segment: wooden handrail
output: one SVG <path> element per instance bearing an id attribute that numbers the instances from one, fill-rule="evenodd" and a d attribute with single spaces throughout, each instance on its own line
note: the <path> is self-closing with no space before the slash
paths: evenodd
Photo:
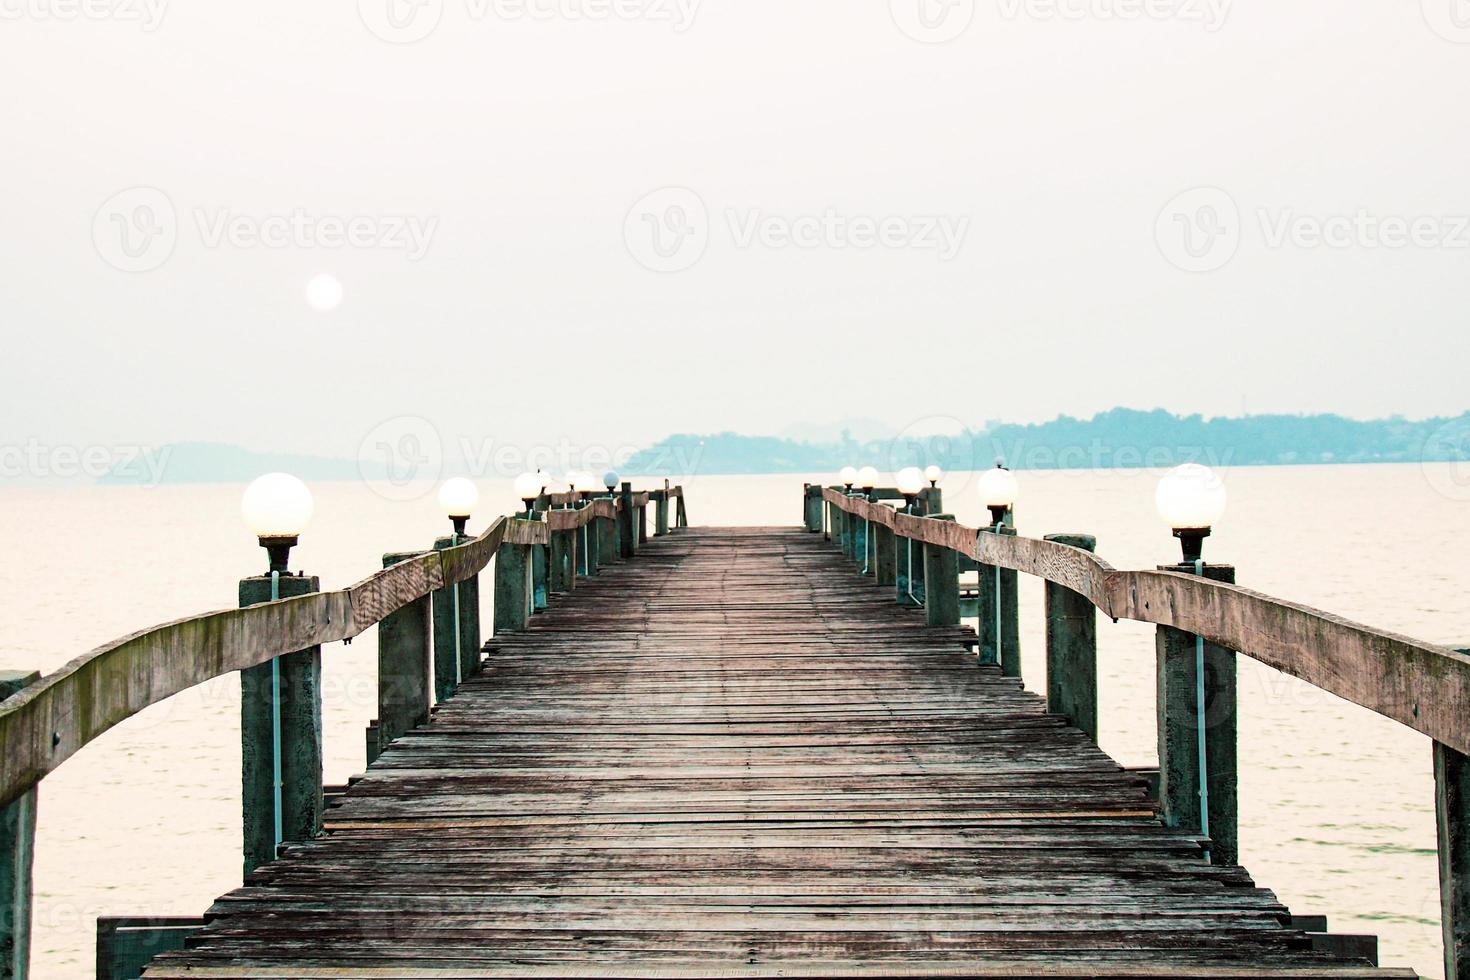
<path id="1" fill-rule="evenodd" d="M 953 522 L 914 516 L 831 489 L 823 489 L 823 500 L 840 510 L 892 529 L 897 536 L 956 551 L 981 563 L 1033 575 L 1083 595 L 1112 620 L 1126 619 L 1179 629 L 1245 655 L 1398 722 L 1464 754 L 1470 754 L 1470 657 L 1445 647 L 1363 625 L 1317 609 L 1193 575 L 1163 570 L 1120 571 L 1089 552 L 1050 541 L 990 533 Z"/>
<path id="2" fill-rule="evenodd" d="M 92 740 L 126 719 L 174 695 L 222 675 L 253 667 L 294 651 L 351 639 L 412 602 L 483 572 L 502 544 L 547 545 L 552 532 L 580 528 L 595 519 L 616 519 L 618 501 L 603 498 L 574 510 L 548 510 L 545 521 L 526 521 L 503 517 L 466 544 L 423 554 L 376 573 L 347 588 L 180 619 L 113 640 L 77 658 L 0 704 L 0 807 L 12 803 Z M 657 492 L 682 497 L 681 487 Z M 648 493 L 634 497 L 646 505 Z"/>

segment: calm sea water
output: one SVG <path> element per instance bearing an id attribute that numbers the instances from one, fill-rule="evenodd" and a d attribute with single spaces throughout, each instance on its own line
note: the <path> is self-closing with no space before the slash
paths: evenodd
<path id="1" fill-rule="evenodd" d="M 1326 913 L 1334 931 L 1380 934 L 1383 962 L 1441 977 L 1430 748 L 1426 738 L 1248 660 L 1241 660 L 1242 862 L 1297 913 Z M 195 915 L 240 881 L 238 681 L 229 676 L 180 695 L 109 732 L 45 781 L 41 790 L 33 976 L 65 980 L 92 975 L 97 915 Z M 237 578 L 260 571 L 264 557 L 239 522 L 240 486 L 0 490 L 0 537 L 8 559 L 0 568 L 5 635 L 0 667 L 51 670 L 113 637 L 178 616 L 235 605 Z M 1236 564 L 1241 584 L 1445 645 L 1470 646 L 1470 608 L 1462 599 L 1470 573 L 1470 492 L 1450 469 L 1406 465 L 1238 469 L 1227 472 L 1231 509 L 1208 544 L 1207 557 Z M 1148 567 L 1174 558 L 1176 545 L 1152 512 L 1154 473 L 1141 471 L 1023 473 L 1017 524 L 1024 535 L 1082 531 L 1099 536 L 1099 553 L 1119 567 Z M 444 528 L 432 499 L 395 504 L 354 483 L 316 486 L 317 515 L 292 563 L 337 589 L 379 568 L 381 553 L 427 546 Z M 1102 746 L 1125 765 L 1154 763 L 1152 628 L 1100 624 Z M 363 768 L 363 729 L 375 710 L 375 642 L 371 632 L 350 646 L 333 645 L 325 653 L 326 780 L 339 783 Z M 801 476 L 685 479 L 692 524 L 795 524 L 800 520 Z M 1029 688 L 1044 690 L 1040 583 L 1022 578 L 1024 667 Z M 946 508 L 970 524 L 983 520 L 970 473 L 945 480 Z M 509 484 L 486 483 L 485 496 L 512 508 Z"/>

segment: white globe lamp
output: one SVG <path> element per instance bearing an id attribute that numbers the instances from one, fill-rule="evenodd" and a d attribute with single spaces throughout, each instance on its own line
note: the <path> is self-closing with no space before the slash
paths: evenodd
<path id="1" fill-rule="evenodd" d="M 1219 476 L 1208 467 L 1197 463 L 1186 463 L 1172 470 L 1161 479 L 1156 489 L 1155 500 L 1158 513 L 1181 542 L 1184 564 L 1192 564 L 1201 560 L 1203 539 L 1211 535 L 1213 526 L 1223 515 L 1227 502 L 1226 490 Z"/>
<path id="2" fill-rule="evenodd" d="M 286 473 L 271 473 L 258 478 L 248 486 L 242 497 L 242 515 L 248 527 L 268 553 L 271 573 L 287 573 L 289 554 L 313 515 L 314 504 L 311 492 L 301 480 Z"/>

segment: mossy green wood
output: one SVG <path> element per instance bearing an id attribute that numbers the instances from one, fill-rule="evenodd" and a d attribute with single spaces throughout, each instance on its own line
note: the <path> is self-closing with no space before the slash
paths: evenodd
<path id="1" fill-rule="evenodd" d="M 1020 678 L 1022 674 L 1019 635 L 1018 574 L 1015 570 L 980 564 L 977 572 L 978 590 L 978 646 L 980 663 L 1000 666 L 1004 676 Z M 999 533 L 1009 536 L 1015 536 L 1014 528 L 1002 525 Z M 993 528 L 981 529 L 980 534 L 997 533 Z"/>
<path id="2" fill-rule="evenodd" d="M 822 524 L 822 516 L 824 503 L 822 499 L 822 486 L 808 484 L 804 488 L 803 516 L 804 524 L 808 532 L 815 533 L 821 533 L 823 529 Z"/>
<path id="3" fill-rule="evenodd" d="M 521 632 L 526 629 L 533 610 L 533 598 L 531 546 L 504 542 L 498 548 L 495 561 L 494 633 Z"/>
<path id="4" fill-rule="evenodd" d="M 881 586 L 891 587 L 896 583 L 897 567 L 895 549 L 895 536 L 890 528 L 882 525 L 874 525 L 873 531 L 875 572 L 876 583 Z"/>
<path id="5" fill-rule="evenodd" d="M 1097 638 L 1097 610 L 1088 598 L 1055 582 L 1045 582 L 1047 682 L 1048 710 L 1064 717 L 1096 742 L 1098 738 Z M 1045 540 L 1075 547 L 1090 552 L 1096 552 L 1096 537 L 1080 534 L 1054 534 L 1045 536 Z"/>
<path id="6" fill-rule="evenodd" d="M 568 593 L 574 591 L 576 582 L 577 546 L 580 536 L 580 530 L 555 531 L 551 534 L 550 555 L 550 588 L 553 593 Z"/>
<path id="7" fill-rule="evenodd" d="M 1470 980 L 1470 758 L 1435 741 L 1432 745 L 1433 769 L 1435 778 L 1439 873 L 1445 973 L 1446 980 Z"/>
<path id="8" fill-rule="evenodd" d="M 432 602 L 434 662 L 434 698 L 437 703 L 452 695 L 456 686 L 456 652 L 454 626 L 454 586 L 435 591 Z M 477 672 L 479 667 L 478 655 L 482 642 L 480 618 L 479 579 L 476 575 L 458 584 L 459 619 L 458 677 L 466 678 Z M 445 537 L 435 541 L 435 551 L 455 546 L 455 538 Z M 385 568 L 389 556 L 404 560 L 412 555 L 385 556 Z"/>
<path id="9" fill-rule="evenodd" d="M 666 490 L 654 493 L 655 511 L 655 535 L 661 537 L 669 534 L 669 495 Z"/>
<path id="10" fill-rule="evenodd" d="M 377 711 L 368 740 L 369 764 L 392 742 L 414 728 L 427 723 L 433 699 L 442 700 L 452 695 L 457 687 L 452 603 L 445 589 L 412 602 L 384 618 L 378 626 L 377 689 Z M 387 568 L 417 557 L 418 552 L 385 553 L 382 565 Z M 478 650 L 478 623 L 474 625 L 476 640 L 470 650 Z M 452 539 L 444 538 L 435 545 L 451 546 Z M 464 641 L 464 625 L 461 621 L 461 634 Z"/>
<path id="11" fill-rule="evenodd" d="M 599 535 L 598 556 L 600 567 L 610 567 L 618 562 L 621 549 L 618 523 L 615 519 L 597 518 L 594 522 L 595 532 Z"/>
<path id="12" fill-rule="evenodd" d="M 618 553 L 624 560 L 633 558 L 636 549 L 636 534 L 635 523 L 636 517 L 631 482 L 622 482 L 620 490 L 620 505 L 617 515 Z"/>
<path id="13" fill-rule="evenodd" d="M 1201 829 L 1196 636 L 1168 627 L 1156 628 L 1158 758 L 1160 765 L 1160 800 L 1166 824 L 1199 833 Z M 1209 831 L 1213 864 L 1238 864 L 1237 717 L 1237 653 L 1206 642 L 1204 652 L 1205 763 L 1209 802 Z M 1224 565 L 1204 565 L 1204 577 L 1218 582 L 1235 583 L 1235 568 Z M 1166 566 L 1161 570 L 1194 573 L 1194 566 Z"/>
<path id="14" fill-rule="evenodd" d="M 960 624 L 958 556 L 951 548 L 936 547 L 924 548 L 924 571 L 926 620 L 929 626 L 956 626 Z M 954 522 L 956 517 L 946 514 L 932 514 L 929 519 Z"/>
<path id="15" fill-rule="evenodd" d="M 34 841 L 35 837 L 38 788 L 33 788 L 0 810 L 0 895 L 4 896 L 0 910 L 0 977 L 4 980 L 24 980 L 28 975 L 32 914 Z M 41 673 L 33 671 L 0 671 L 0 702 L 39 681 Z"/>
<path id="16" fill-rule="evenodd" d="M 320 834 L 323 808 L 322 781 L 321 653 L 319 646 L 278 657 L 281 778 L 281 834 L 283 843 L 308 841 Z M 243 865 L 245 876 L 276 857 L 272 665 L 268 662 L 241 671 L 241 705 Z M 242 579 L 238 590 L 241 608 L 271 601 L 271 576 Z M 317 577 L 285 575 L 279 579 L 279 598 L 286 599 L 318 592 L 321 586 Z"/>

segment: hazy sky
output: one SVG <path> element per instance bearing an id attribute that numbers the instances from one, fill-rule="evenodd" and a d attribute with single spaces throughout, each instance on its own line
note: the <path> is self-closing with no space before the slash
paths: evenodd
<path id="1" fill-rule="evenodd" d="M 792 0 L 251 0 L 0 0 L 0 172 L 6 191 L 0 251 L 0 307 L 10 368 L 3 389 L 4 441 L 125 444 L 208 438 L 260 448 L 351 455 L 379 424 L 420 416 L 445 435 L 527 442 L 643 443 L 673 431 L 771 432 L 860 415 L 902 427 L 1085 414 L 1116 405 L 1220 413 L 1329 410 L 1356 416 L 1449 414 L 1464 411 L 1470 196 L 1463 98 L 1470 87 L 1470 6 L 1459 0 L 1344 5 L 1340 0 Z M 313 310 L 306 283 L 324 272 L 342 283 L 340 306 Z M 330 280 L 311 299 L 333 304 Z"/>

